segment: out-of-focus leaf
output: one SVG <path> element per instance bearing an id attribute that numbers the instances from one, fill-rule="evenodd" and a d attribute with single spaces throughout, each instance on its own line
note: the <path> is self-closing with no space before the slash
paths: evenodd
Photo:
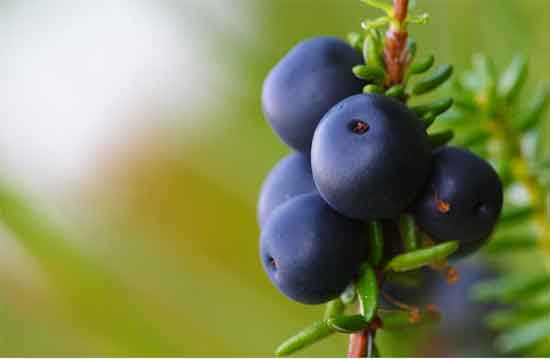
<path id="1" fill-rule="evenodd" d="M 513 309 L 498 310 L 491 313 L 487 316 L 486 321 L 491 328 L 499 330 L 507 330 L 510 328 L 518 326 L 527 322 L 549 314 L 550 312 L 550 303 L 528 303 L 530 304 Z"/>
<path id="2" fill-rule="evenodd" d="M 527 131 L 531 129 L 536 126 L 539 121 L 542 117 L 548 104 L 550 96 L 550 92 L 548 86 L 541 85 L 537 89 L 532 99 L 530 104 L 526 110 L 520 118 L 518 129 L 522 131 Z"/>
<path id="3" fill-rule="evenodd" d="M 506 70 L 504 71 L 499 80 L 498 87 L 498 94 L 504 101 L 509 102 L 513 101 L 517 96 L 521 89 L 521 88 L 525 81 L 527 73 L 527 62 L 524 56 L 520 55 L 516 55 Z"/>
<path id="4" fill-rule="evenodd" d="M 521 207 L 515 206 L 505 206 L 502 212 L 500 219 L 500 223 L 512 224 L 526 220 L 530 218 L 535 212 L 534 208 L 530 206 L 525 206 Z"/>
<path id="5" fill-rule="evenodd" d="M 477 94 L 477 100 L 490 115 L 494 112 L 496 106 L 497 78 L 497 72 L 494 63 L 486 56 L 482 54 L 475 54 L 473 57 L 473 66 L 475 75 L 480 79 L 482 88 L 480 93 Z"/>
<path id="6" fill-rule="evenodd" d="M 507 353 L 511 353 L 520 351 L 538 343 L 539 341 L 546 340 L 550 337 L 550 318 L 546 315 L 539 319 L 528 323 L 504 333 L 497 338 L 496 343 L 497 347 L 502 351 Z"/>
<path id="7" fill-rule="evenodd" d="M 537 236 L 523 237 L 519 237 L 512 235 L 508 236 L 501 236 L 493 239 L 487 244 L 486 249 L 487 253 L 494 254 L 519 250 L 526 250 L 535 248 L 537 245 Z"/>
<path id="8" fill-rule="evenodd" d="M 541 292 L 550 288 L 550 276 L 544 274 L 537 277 L 526 277 L 522 276 L 514 277 L 505 277 L 490 281 L 486 281 L 476 285 L 472 289 L 472 293 L 477 300 L 500 300 L 504 302 L 508 302 L 524 298 L 529 298 L 541 293 Z"/>

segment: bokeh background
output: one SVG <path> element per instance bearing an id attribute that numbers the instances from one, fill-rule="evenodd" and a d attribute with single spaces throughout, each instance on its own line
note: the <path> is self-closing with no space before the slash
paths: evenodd
<path id="1" fill-rule="evenodd" d="M 260 184 L 272 166 L 289 151 L 270 130 L 260 110 L 260 85 L 268 70 L 296 41 L 319 34 L 342 36 L 357 29 L 362 18 L 379 14 L 354 0 L 0 0 L 0 355 L 35 356 L 270 356 L 278 342 L 319 317 L 322 308 L 294 304 L 274 290 L 259 266 L 255 206 Z M 548 27 L 549 0 L 418 0 L 419 8 L 432 14 L 430 25 L 410 27 L 422 54 L 435 53 L 439 63 L 454 63 L 458 72 L 466 68 L 474 51 L 488 54 L 501 68 L 518 52 L 530 57 L 530 88 L 539 80 L 550 81 Z M 465 284 L 442 291 L 443 281 L 435 285 L 434 298 L 449 314 L 432 332 L 419 331 L 380 336 L 383 355 L 492 355 L 491 333 L 483 328 L 480 318 L 483 308 L 468 302 L 468 284 L 489 273 L 481 256 L 460 264 Z M 302 355 L 335 356 L 345 354 L 347 337 L 335 336 L 306 351 Z"/>

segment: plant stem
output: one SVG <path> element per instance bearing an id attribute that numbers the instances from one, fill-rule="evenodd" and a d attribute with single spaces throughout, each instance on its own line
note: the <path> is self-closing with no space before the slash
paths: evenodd
<path id="1" fill-rule="evenodd" d="M 386 34 L 386 39 L 385 43 L 384 56 L 388 76 L 386 86 L 389 87 L 397 84 L 401 84 L 403 80 L 408 61 L 406 49 L 407 35 L 405 20 L 407 16 L 408 6 L 408 0 L 394 0 L 393 20 Z"/>
<path id="2" fill-rule="evenodd" d="M 348 352 L 348 358 L 360 358 L 369 357 L 369 349 L 372 345 L 371 334 L 370 329 L 367 328 L 361 331 L 351 334 L 350 337 Z"/>
<path id="3" fill-rule="evenodd" d="M 393 20 L 386 34 L 386 38 L 384 52 L 384 59 L 388 76 L 385 84 L 386 88 L 403 83 L 405 71 L 408 64 L 408 55 L 406 50 L 406 46 L 408 34 L 406 30 L 406 26 L 405 21 L 407 17 L 408 7 L 408 0 L 394 0 L 393 5 Z M 349 341 L 348 357 L 352 358 L 371 357 L 374 344 L 374 337 L 377 329 L 375 328 L 367 328 L 359 332 L 351 334 Z"/>

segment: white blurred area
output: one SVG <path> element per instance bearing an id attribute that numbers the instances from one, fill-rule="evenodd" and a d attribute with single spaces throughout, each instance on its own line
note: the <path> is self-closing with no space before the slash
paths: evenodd
<path id="1" fill-rule="evenodd" d="M 238 34 L 246 26 L 235 12 L 235 6 L 220 8 L 219 2 L 194 0 L 175 2 L 132 0 L 77 1 L 73 0 L 14 0 L 0 2 L 0 175 L 24 186 L 26 190 L 50 198 L 60 197 L 100 174 L 96 172 L 101 162 L 108 160 L 106 147 L 129 140 L 136 134 L 165 125 L 159 122 L 168 119 L 179 121 L 200 120 L 192 116 L 177 116 L 182 110 L 188 113 L 203 107 L 212 88 L 220 88 L 217 66 L 207 48 L 201 42 L 201 36 L 209 27 L 196 16 L 193 9 L 199 9 L 202 16 L 212 16 L 217 23 Z"/>

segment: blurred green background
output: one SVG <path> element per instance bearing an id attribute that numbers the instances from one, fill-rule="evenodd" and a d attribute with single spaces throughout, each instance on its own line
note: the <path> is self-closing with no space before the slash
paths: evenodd
<path id="1" fill-rule="evenodd" d="M 4 0 L 0 2 L 0 111 L 2 122 L 0 144 L 0 354 L 14 356 L 269 356 L 280 341 L 320 316 L 323 309 L 293 303 L 274 290 L 259 265 L 255 208 L 260 183 L 273 165 L 288 152 L 263 119 L 260 104 L 261 83 L 268 70 L 294 44 L 307 37 L 322 34 L 341 36 L 357 29 L 362 18 L 379 15 L 356 0 L 172 0 L 58 1 Z M 438 63 L 455 63 L 457 73 L 468 67 L 472 54 L 480 51 L 494 58 L 500 68 L 519 52 L 530 57 L 530 87 L 538 80 L 549 80 L 550 44 L 547 31 L 549 0 L 418 0 L 418 8 L 432 15 L 428 26 L 411 26 L 410 32 L 418 40 L 420 54 L 434 53 Z M 383 355 L 446 355 L 491 354 L 489 337 L 479 336 L 479 342 L 462 343 L 451 335 L 435 344 L 432 335 L 408 333 L 398 338 L 381 337 Z M 302 355 L 335 356 L 346 354 L 347 337 L 336 336 L 306 351 Z M 455 294 L 466 301 L 466 288 Z M 469 331 L 462 323 L 457 331 Z"/>

